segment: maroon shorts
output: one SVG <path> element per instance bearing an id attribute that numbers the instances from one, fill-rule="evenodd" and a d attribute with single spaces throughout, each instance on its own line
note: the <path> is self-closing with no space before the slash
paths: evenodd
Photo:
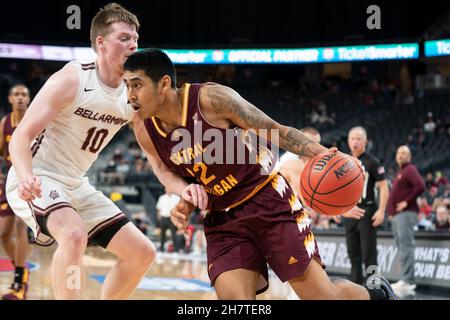
<path id="1" fill-rule="evenodd" d="M 213 212 L 205 216 L 204 221 L 207 246 L 208 271 L 212 286 L 218 276 L 223 272 L 239 268 L 255 270 L 262 274 L 257 287 L 257 294 L 265 291 L 268 287 L 268 263 L 277 276 L 284 282 L 303 275 L 313 257 L 324 266 L 321 260 L 316 242 L 310 228 L 310 220 L 301 208 L 300 202 L 295 196 L 291 188 L 281 175 L 277 175 L 274 179 L 265 186 L 254 196 L 249 200 L 241 205 L 226 212 Z"/>
<path id="2" fill-rule="evenodd" d="M 6 184 L 6 176 L 5 179 L 3 183 L 1 184 L 0 193 L 1 191 L 0 198 L 0 217 L 13 216 L 14 216 L 14 212 L 13 211 L 9 205 L 6 198 L 6 192 L 5 188 Z"/>

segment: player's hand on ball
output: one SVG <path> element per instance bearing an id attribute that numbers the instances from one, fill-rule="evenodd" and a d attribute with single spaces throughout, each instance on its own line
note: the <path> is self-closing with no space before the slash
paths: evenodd
<path id="1" fill-rule="evenodd" d="M 191 203 L 196 207 L 197 207 L 202 210 L 206 210 L 207 209 L 208 201 L 208 196 L 205 190 L 202 185 L 196 184 L 189 184 L 183 191 L 181 195 L 182 199 L 183 199 Z"/>
<path id="2" fill-rule="evenodd" d="M 357 206 L 355 206 L 349 211 L 341 215 L 347 218 L 351 218 L 359 220 L 364 216 L 365 210 L 360 208 Z"/>
<path id="3" fill-rule="evenodd" d="M 19 180 L 18 191 L 17 191 L 20 198 L 27 202 L 30 201 L 34 200 L 36 197 L 40 198 L 41 196 L 41 179 L 38 177 L 33 175 L 29 175 L 24 177 Z"/>

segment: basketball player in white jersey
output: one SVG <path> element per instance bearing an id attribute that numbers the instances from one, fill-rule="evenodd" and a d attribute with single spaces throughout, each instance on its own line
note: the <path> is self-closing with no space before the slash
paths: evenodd
<path id="1" fill-rule="evenodd" d="M 88 243 L 100 245 L 117 256 L 118 261 L 107 275 L 101 291 L 101 299 L 122 299 L 130 296 L 152 264 L 156 251 L 149 239 L 130 222 L 115 204 L 89 184 L 85 174 L 100 152 L 120 128 L 131 120 L 133 111 L 127 103 L 127 94 L 123 78 L 123 65 L 127 57 L 137 49 L 139 23 L 136 16 L 117 4 L 111 3 L 102 8 L 92 20 L 91 29 L 91 43 L 98 56 L 95 62 L 83 64 L 77 61 L 71 62 L 51 76 L 32 102 L 27 113 L 14 133 L 10 143 L 10 150 L 13 166 L 7 178 L 7 197 L 16 215 L 20 216 L 33 230 L 38 244 L 49 245 L 56 240 L 58 245 L 53 259 L 52 274 L 55 299 L 80 299 L 82 290 L 81 279 L 73 281 L 74 276 L 82 274 L 82 258 Z"/>

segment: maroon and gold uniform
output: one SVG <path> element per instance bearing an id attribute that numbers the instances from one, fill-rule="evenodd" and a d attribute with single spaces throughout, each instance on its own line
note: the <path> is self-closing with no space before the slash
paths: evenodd
<path id="1" fill-rule="evenodd" d="M 271 144 L 259 138 L 249 130 L 239 128 L 223 129 L 215 127 L 204 118 L 199 103 L 199 92 L 204 84 L 185 84 L 184 89 L 182 116 L 182 125 L 166 133 L 157 118 L 153 117 L 145 121 L 146 129 L 161 159 L 168 168 L 188 180 L 196 179 L 196 183 L 203 185 L 208 195 L 208 212 L 204 219 L 205 233 L 206 237 L 209 274 L 212 284 L 220 273 L 238 268 L 257 270 L 262 276 L 257 288 L 258 293 L 264 291 L 268 286 L 267 262 L 283 282 L 302 275 L 313 257 L 321 262 L 316 242 L 310 228 L 310 221 L 286 180 L 275 169 L 276 158 L 271 151 Z"/>
<path id="2" fill-rule="evenodd" d="M 6 166 L 7 170 L 3 173 L 4 179 L 1 185 L 0 193 L 0 217 L 7 216 L 14 216 L 14 213 L 10 207 L 7 201 L 5 188 L 6 182 L 6 178 L 8 171 L 12 164 L 11 159 L 9 152 L 9 142 L 14 131 L 18 124 L 18 122 L 13 112 L 10 112 L 6 117 L 3 130 L 3 136 L 4 136 L 2 148 L 3 153 L 2 155 L 6 162 Z"/>

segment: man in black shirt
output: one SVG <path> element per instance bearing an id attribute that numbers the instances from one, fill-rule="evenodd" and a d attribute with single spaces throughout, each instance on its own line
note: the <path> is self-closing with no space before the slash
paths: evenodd
<path id="1" fill-rule="evenodd" d="M 366 269 L 370 266 L 377 265 L 377 252 L 376 229 L 384 220 L 389 191 L 384 168 L 380 163 L 378 159 L 366 151 L 367 141 L 367 135 L 366 130 L 362 127 L 354 127 L 349 131 L 348 142 L 349 147 L 353 156 L 359 159 L 362 163 L 365 173 L 363 194 L 359 203 L 352 209 L 343 215 L 345 218 L 343 222 L 345 227 L 347 248 L 349 258 L 351 262 L 351 280 L 357 283 L 362 284 L 364 280 L 362 266 L 363 261 Z M 375 184 L 379 191 L 379 206 L 375 200 Z"/>

